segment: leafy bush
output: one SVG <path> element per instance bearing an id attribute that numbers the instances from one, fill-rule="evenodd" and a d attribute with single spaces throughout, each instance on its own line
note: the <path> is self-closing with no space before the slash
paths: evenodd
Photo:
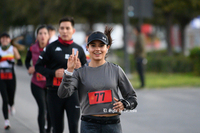
<path id="1" fill-rule="evenodd" d="M 191 72 L 193 69 L 193 65 L 190 59 L 187 57 L 179 55 L 180 56 L 164 56 L 150 57 L 146 58 L 148 59 L 148 62 L 146 66 L 146 71 L 155 72 L 167 72 L 176 73 L 180 72 L 178 73 L 185 72 Z"/>
<path id="2" fill-rule="evenodd" d="M 193 64 L 190 58 L 187 57 L 183 55 L 177 53 L 173 53 L 173 56 L 168 56 L 166 50 L 162 50 L 160 51 L 156 51 L 150 52 L 147 54 L 147 58 L 148 62 L 145 67 L 145 70 L 149 72 L 160 72 L 175 73 L 179 73 L 192 72 L 193 70 Z M 135 65 L 135 62 L 133 62 L 131 63 L 132 67 Z"/>
<path id="3" fill-rule="evenodd" d="M 162 50 L 160 51 L 155 51 L 147 53 L 147 58 L 148 62 L 145 66 L 145 70 L 149 72 L 158 72 L 175 73 L 179 73 L 192 72 L 193 70 L 193 63 L 191 59 L 185 56 L 178 53 L 173 53 L 173 56 L 168 56 L 166 50 Z M 129 56 L 130 64 L 130 66 L 131 72 L 135 72 L 136 70 L 135 60 L 133 55 L 131 53 Z M 116 50 L 112 52 L 120 59 L 117 60 L 125 58 L 123 56 L 123 50 Z M 115 64 L 119 64 L 123 69 L 124 67 L 124 63 L 119 63 L 119 62 Z"/>
<path id="4" fill-rule="evenodd" d="M 194 72 L 196 75 L 200 75 L 200 48 L 198 47 L 191 49 L 190 52 L 190 56 L 189 56 L 192 61 L 194 65 L 193 68 Z"/>

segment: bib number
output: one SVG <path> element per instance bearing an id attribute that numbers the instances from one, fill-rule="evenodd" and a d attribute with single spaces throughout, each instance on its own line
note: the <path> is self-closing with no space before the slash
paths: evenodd
<path id="1" fill-rule="evenodd" d="M 112 91 L 110 90 L 104 90 L 102 91 L 89 92 L 88 94 L 89 100 L 89 104 L 91 105 L 95 104 L 106 103 L 112 102 Z"/>
<path id="2" fill-rule="evenodd" d="M 36 73 L 36 77 L 37 81 L 46 81 L 46 77 L 40 74 L 41 73 Z"/>
<path id="3" fill-rule="evenodd" d="M 53 80 L 53 85 L 55 86 L 59 86 L 61 84 L 62 80 L 62 78 L 58 78 L 54 77 Z"/>
<path id="4" fill-rule="evenodd" d="M 13 79 L 13 74 L 10 72 L 2 72 L 0 76 L 1 79 L 4 80 L 9 80 Z"/>

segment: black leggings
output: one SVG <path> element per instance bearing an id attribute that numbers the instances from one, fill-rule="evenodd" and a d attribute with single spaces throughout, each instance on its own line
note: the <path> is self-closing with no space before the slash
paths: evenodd
<path id="1" fill-rule="evenodd" d="M 144 75 L 144 71 L 143 58 L 138 57 L 137 59 L 136 57 L 136 64 L 137 72 L 138 72 L 141 84 L 140 88 L 141 87 L 144 87 L 145 85 Z"/>
<path id="2" fill-rule="evenodd" d="M 38 107 L 38 116 L 37 120 L 38 120 L 39 129 L 40 133 L 45 133 L 45 119 L 47 119 L 47 130 L 49 130 L 50 132 L 51 124 L 48 110 L 46 109 L 47 107 L 47 100 L 46 102 L 47 90 L 45 89 L 43 89 L 36 85 L 32 83 L 31 84 L 31 91 L 37 103 Z M 45 117 L 46 116 L 48 117 Z"/>
<path id="3" fill-rule="evenodd" d="M 8 105 L 13 106 L 14 104 L 14 100 L 16 88 L 16 78 L 14 72 L 13 74 L 13 79 L 9 80 L 1 80 L 0 78 L 0 91 L 2 98 L 3 103 L 3 107 L 2 107 L 4 119 L 9 119 L 8 112 Z"/>
<path id="4" fill-rule="evenodd" d="M 58 97 L 57 92 L 57 90 L 47 90 L 47 100 L 50 114 L 52 126 L 53 126 L 53 133 L 63 133 L 64 129 L 64 110 L 66 110 L 66 114 L 68 119 L 68 125 L 70 133 L 78 133 L 78 128 L 80 113 L 80 107 L 78 97 L 78 92 L 76 91 L 71 97 L 62 99 Z"/>

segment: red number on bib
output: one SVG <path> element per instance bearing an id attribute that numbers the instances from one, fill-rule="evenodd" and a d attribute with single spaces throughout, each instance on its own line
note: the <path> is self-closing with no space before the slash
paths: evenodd
<path id="1" fill-rule="evenodd" d="M 53 85 L 55 86 L 59 86 L 61 84 L 62 80 L 62 78 L 58 78 L 54 77 L 53 80 Z"/>
<path id="2" fill-rule="evenodd" d="M 46 77 L 40 74 L 41 73 L 36 73 L 36 77 L 37 81 L 46 81 Z"/>
<path id="3" fill-rule="evenodd" d="M 5 72 L 1 73 L 0 78 L 3 80 L 11 80 L 13 78 L 13 74 L 10 72 L 3 73 Z"/>
<path id="4" fill-rule="evenodd" d="M 112 91 L 110 90 L 104 90 L 102 91 L 89 92 L 88 95 L 89 99 L 89 103 L 90 105 L 94 104 L 105 103 L 112 102 Z"/>

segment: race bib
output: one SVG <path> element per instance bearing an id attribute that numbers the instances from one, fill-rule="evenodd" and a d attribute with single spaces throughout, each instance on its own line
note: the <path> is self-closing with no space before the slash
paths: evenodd
<path id="1" fill-rule="evenodd" d="M 41 73 L 36 73 L 36 80 L 39 81 L 46 81 L 46 77 L 40 74 Z"/>
<path id="2" fill-rule="evenodd" d="M 12 72 L 1 72 L 0 77 L 2 80 L 9 80 L 13 79 L 13 75 Z"/>
<path id="3" fill-rule="evenodd" d="M 110 90 L 104 90 L 102 91 L 89 92 L 88 94 L 89 100 L 89 104 L 91 105 L 95 104 L 106 103 L 112 102 L 112 91 Z"/>
<path id="4" fill-rule="evenodd" d="M 55 86 L 59 86 L 61 84 L 62 80 L 62 78 L 58 78 L 54 77 L 53 80 L 53 85 Z"/>

